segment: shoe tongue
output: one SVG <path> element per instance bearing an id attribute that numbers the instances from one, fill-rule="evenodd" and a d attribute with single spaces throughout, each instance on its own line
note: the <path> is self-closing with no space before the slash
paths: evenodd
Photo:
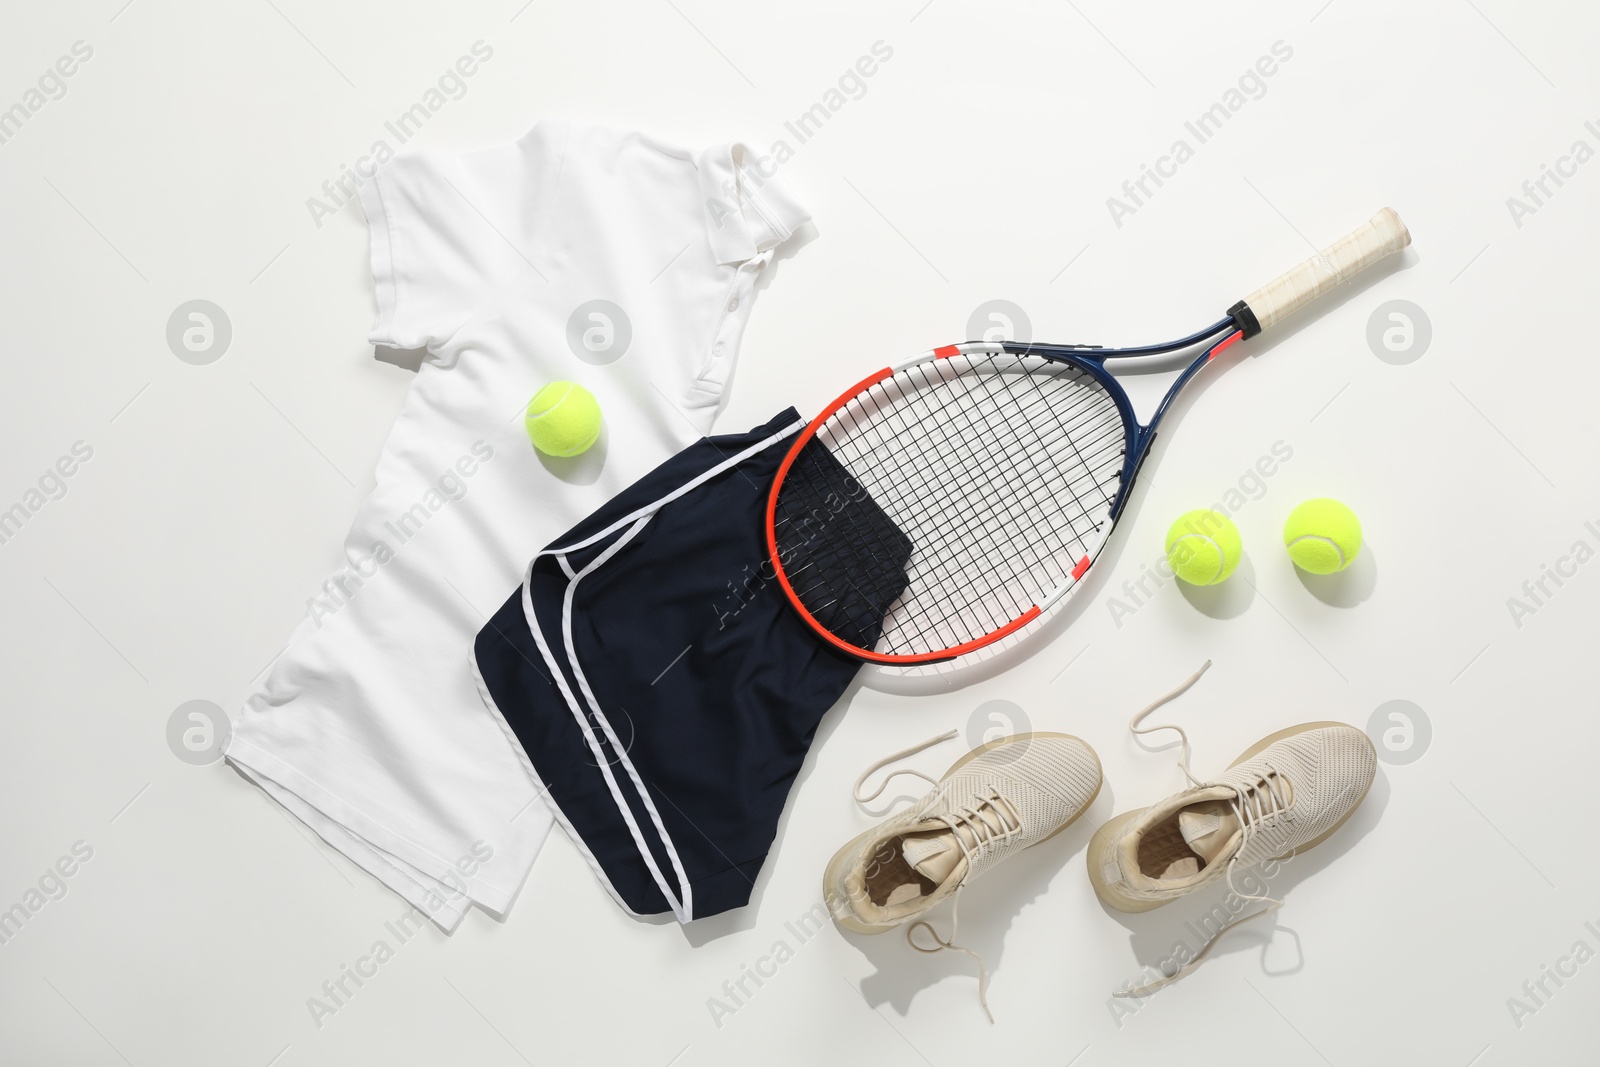
<path id="1" fill-rule="evenodd" d="M 1208 801 L 1193 805 L 1180 812 L 1178 820 L 1179 829 L 1187 846 L 1209 866 L 1223 851 L 1239 829 L 1239 822 L 1227 805 L 1216 801 Z"/>
<path id="2" fill-rule="evenodd" d="M 905 861 L 917 872 L 937 884 L 943 884 L 963 857 L 952 830 L 907 834 L 903 839 L 902 850 Z"/>

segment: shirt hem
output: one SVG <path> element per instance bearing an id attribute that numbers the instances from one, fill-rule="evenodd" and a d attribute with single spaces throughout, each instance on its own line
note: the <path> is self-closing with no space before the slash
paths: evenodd
<path id="1" fill-rule="evenodd" d="M 247 777 L 264 777 L 327 818 L 385 861 L 385 872 L 400 876 L 412 891 L 436 896 L 436 891 L 412 879 L 402 870 L 387 862 L 386 853 L 445 886 L 464 885 L 467 899 L 497 914 L 504 914 L 514 899 L 521 879 L 512 887 L 478 874 L 466 876 L 452 863 L 372 817 L 265 750 L 234 735 L 227 749 L 225 758 L 247 772 Z M 417 901 L 393 879 L 365 864 L 347 845 L 326 833 L 324 828 L 307 823 L 318 835 L 405 898 L 428 910 L 425 901 Z M 448 932 L 458 924 L 460 915 L 447 925 L 440 923 Z M 301 817 L 278 797 L 272 799 Z"/>

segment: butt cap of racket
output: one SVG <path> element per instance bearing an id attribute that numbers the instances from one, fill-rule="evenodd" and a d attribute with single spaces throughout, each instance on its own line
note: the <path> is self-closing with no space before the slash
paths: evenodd
<path id="1" fill-rule="evenodd" d="M 1243 302 L 1262 330 L 1270 327 L 1296 310 L 1411 243 L 1409 231 L 1393 208 L 1385 207 L 1372 216 L 1365 224 L 1246 297 Z"/>

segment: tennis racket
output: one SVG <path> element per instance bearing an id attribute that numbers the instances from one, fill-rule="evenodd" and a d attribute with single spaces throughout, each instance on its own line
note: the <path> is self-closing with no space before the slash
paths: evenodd
<path id="1" fill-rule="evenodd" d="M 1178 394 L 1218 352 L 1269 327 L 1410 242 L 1409 232 L 1393 209 L 1385 208 L 1356 230 L 1234 305 L 1219 322 L 1172 342 L 1134 347 L 973 342 L 942 347 L 874 373 L 840 396 L 801 432 L 781 464 L 767 502 L 767 543 L 774 575 L 795 610 L 827 643 L 864 661 L 900 665 L 940 662 L 982 648 L 1019 631 L 1077 589 L 1107 541 L 1167 411 Z M 1124 390 L 1106 368 L 1111 360 L 1191 351 L 1199 353 L 1175 379 L 1148 424 L 1139 424 Z"/>

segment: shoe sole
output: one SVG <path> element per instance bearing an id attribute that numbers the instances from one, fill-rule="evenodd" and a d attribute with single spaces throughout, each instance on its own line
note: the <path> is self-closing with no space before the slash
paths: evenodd
<path id="1" fill-rule="evenodd" d="M 1027 847 L 1035 847 L 1061 833 L 1080 819 L 1094 803 L 1104 783 L 1103 769 L 1094 748 L 1075 735 L 1052 732 L 1032 732 L 999 738 L 969 751 L 952 764 L 939 779 L 947 778 L 982 754 L 1004 744 L 1036 738 L 1061 738 L 1081 743 L 1094 761 L 1098 776 L 1096 787 L 1090 797 L 1075 814 L 1054 831 Z M 823 882 L 823 902 L 847 899 L 843 884 L 857 853 L 879 830 L 874 827 L 853 839 L 836 852 L 826 867 Z M 918 918 L 920 914 L 907 916 L 888 924 L 865 924 L 851 914 L 835 914 L 830 906 L 829 912 L 837 926 L 861 934 L 878 934 L 894 929 Z"/>
<path id="2" fill-rule="evenodd" d="M 1099 828 L 1092 837 L 1086 853 L 1089 877 L 1099 899 L 1109 907 L 1125 913 L 1149 912 L 1181 897 L 1153 901 L 1128 897 L 1106 884 L 1104 877 L 1105 860 L 1097 859 L 1110 853 L 1124 826 L 1149 808 L 1140 808 L 1117 816 Z M 1333 727 L 1352 728 L 1346 723 L 1320 721 L 1301 724 L 1275 732 L 1257 742 L 1229 764 L 1231 768 L 1249 760 L 1276 742 L 1311 730 Z M 1305 852 L 1326 840 L 1344 824 L 1360 806 L 1371 787 L 1370 781 L 1344 816 L 1325 832 L 1307 843 L 1273 858 L 1280 861 L 1291 855 Z M 1366 739 L 1370 749 L 1371 740 Z"/>

